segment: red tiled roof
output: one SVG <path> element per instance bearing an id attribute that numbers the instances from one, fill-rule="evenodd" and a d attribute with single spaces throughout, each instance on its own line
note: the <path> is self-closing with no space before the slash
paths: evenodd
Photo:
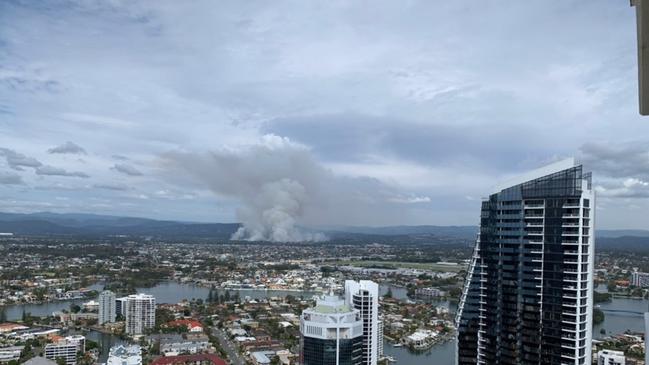
<path id="1" fill-rule="evenodd" d="M 186 319 L 183 319 L 179 320 L 175 320 L 167 323 L 167 325 L 171 327 L 186 326 L 190 329 L 196 327 L 203 327 L 201 323 L 195 320 Z"/>
<path id="2" fill-rule="evenodd" d="M 173 356 L 161 357 L 153 361 L 150 365 L 175 365 L 188 363 L 195 362 L 208 361 L 215 365 L 228 365 L 224 360 L 213 354 L 197 354 L 193 355 L 187 355 Z"/>

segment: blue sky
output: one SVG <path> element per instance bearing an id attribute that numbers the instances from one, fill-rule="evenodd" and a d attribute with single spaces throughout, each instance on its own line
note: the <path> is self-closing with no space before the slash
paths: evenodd
<path id="1" fill-rule="evenodd" d="M 0 3 L 0 205 L 3 211 L 87 212 L 197 221 L 237 221 L 278 205 L 295 223 L 311 225 L 356 224 L 478 224 L 479 202 L 499 181 L 563 157 L 575 156 L 594 172 L 598 196 L 598 226 L 604 228 L 649 228 L 649 120 L 638 116 L 634 9 L 623 1 L 353 1 L 192 1 L 114 1 L 4 1 Z"/>

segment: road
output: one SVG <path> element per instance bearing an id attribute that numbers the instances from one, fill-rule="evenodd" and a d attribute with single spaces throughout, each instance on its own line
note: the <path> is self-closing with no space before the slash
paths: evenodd
<path id="1" fill-rule="evenodd" d="M 234 343 L 232 343 L 225 332 L 217 328 L 213 328 L 212 333 L 218 340 L 220 345 L 224 349 L 228 356 L 229 362 L 232 365 L 246 365 L 246 362 L 243 358 L 239 353 Z"/>

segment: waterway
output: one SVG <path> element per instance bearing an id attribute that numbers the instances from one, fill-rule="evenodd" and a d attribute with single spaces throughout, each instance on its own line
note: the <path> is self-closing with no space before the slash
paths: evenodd
<path id="1" fill-rule="evenodd" d="M 384 344 L 384 353 L 395 358 L 398 364 L 417 365 L 435 364 L 440 365 L 453 365 L 455 360 L 455 342 L 451 341 L 436 345 L 424 352 L 414 353 L 403 347 L 394 347 L 387 340 Z M 155 296 L 158 303 L 176 303 L 185 299 L 207 299 L 210 288 L 189 284 L 182 284 L 175 282 L 163 282 L 151 288 L 138 288 L 137 291 Z M 593 338 L 600 338 L 614 334 L 623 333 L 628 330 L 640 332 L 644 331 L 642 317 L 638 315 L 621 313 L 605 313 L 605 321 L 593 328 Z M 16 320 L 21 318 L 23 311 L 28 312 L 35 316 L 49 316 L 52 312 L 69 309 L 71 304 L 80 304 L 88 300 L 69 300 L 37 304 L 17 305 L 6 307 L 6 313 L 9 320 Z M 316 292 L 301 292 L 276 290 L 242 289 L 237 290 L 229 289 L 230 293 L 238 292 L 242 298 L 249 297 L 255 299 L 271 297 L 283 297 L 289 295 L 307 298 L 317 294 Z M 646 312 L 649 306 L 649 301 L 644 300 L 621 298 L 616 298 L 609 302 L 600 304 L 600 309 L 626 310 L 638 312 Z M 106 358 L 108 349 L 121 341 L 115 336 L 92 331 L 85 334 L 88 338 L 99 343 L 102 350 L 100 361 Z M 407 299 L 407 290 L 401 287 L 391 286 L 392 296 L 398 299 Z M 436 305 L 448 307 L 453 313 L 456 309 L 456 302 L 438 301 Z M 388 286 L 380 286 L 380 294 L 384 295 L 388 290 Z M 101 290 L 103 285 L 97 284 L 90 287 L 90 289 Z M 607 334 L 599 333 L 603 327 Z M 218 289 L 219 295 L 226 290 Z M 599 291 L 604 291 L 600 286 Z"/>
<path id="2" fill-rule="evenodd" d="M 605 302 L 596 304 L 599 308 L 603 310 L 605 315 L 605 321 L 593 327 L 593 338 L 600 339 L 612 335 L 623 333 L 627 331 L 638 332 L 645 332 L 643 317 L 641 314 L 626 313 L 615 313 L 607 312 L 606 309 L 636 312 L 643 313 L 649 311 L 649 300 L 625 298 L 614 298 L 609 302 Z M 599 292 L 608 292 L 606 285 L 600 285 L 595 289 Z M 606 333 L 601 333 L 603 328 Z"/>
<path id="3" fill-rule="evenodd" d="M 210 289 L 206 287 L 190 284 L 183 284 L 176 282 L 170 281 L 168 282 L 163 282 L 151 288 L 136 288 L 137 293 L 144 293 L 153 295 L 156 299 L 156 303 L 177 303 L 185 299 L 189 300 L 196 299 L 207 299 Z M 7 306 L 6 309 L 7 320 L 18 320 L 22 318 L 23 312 L 39 317 L 50 316 L 53 312 L 70 309 L 71 305 L 75 304 L 79 305 L 90 300 L 88 299 L 75 299 L 33 304 L 24 304 Z M 219 289 L 215 292 L 222 294 L 228 291 L 232 294 L 238 291 L 242 299 L 248 297 L 252 299 L 257 299 L 273 297 L 284 297 L 290 295 L 307 298 L 317 294 L 316 292 L 304 291 L 272 290 L 248 289 Z M 99 291 L 103 289 L 103 284 L 94 284 L 88 288 Z"/>

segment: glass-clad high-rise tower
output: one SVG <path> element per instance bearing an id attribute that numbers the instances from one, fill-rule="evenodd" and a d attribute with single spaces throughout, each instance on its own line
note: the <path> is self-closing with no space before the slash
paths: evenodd
<path id="1" fill-rule="evenodd" d="M 593 289 L 595 197 L 592 190 L 590 173 L 583 173 L 582 166 L 569 159 L 532 172 L 503 189 L 499 189 L 482 203 L 479 234 L 470 265 L 456 320 L 458 329 L 457 364 L 535 364 L 591 364 L 591 354 Z"/>
<path id="2" fill-rule="evenodd" d="M 318 300 L 315 307 L 304 310 L 300 319 L 301 345 L 301 357 L 300 364 L 305 365 L 362 365 L 362 355 L 363 323 L 360 312 L 350 306 L 341 298 L 330 296 L 326 296 Z"/>

